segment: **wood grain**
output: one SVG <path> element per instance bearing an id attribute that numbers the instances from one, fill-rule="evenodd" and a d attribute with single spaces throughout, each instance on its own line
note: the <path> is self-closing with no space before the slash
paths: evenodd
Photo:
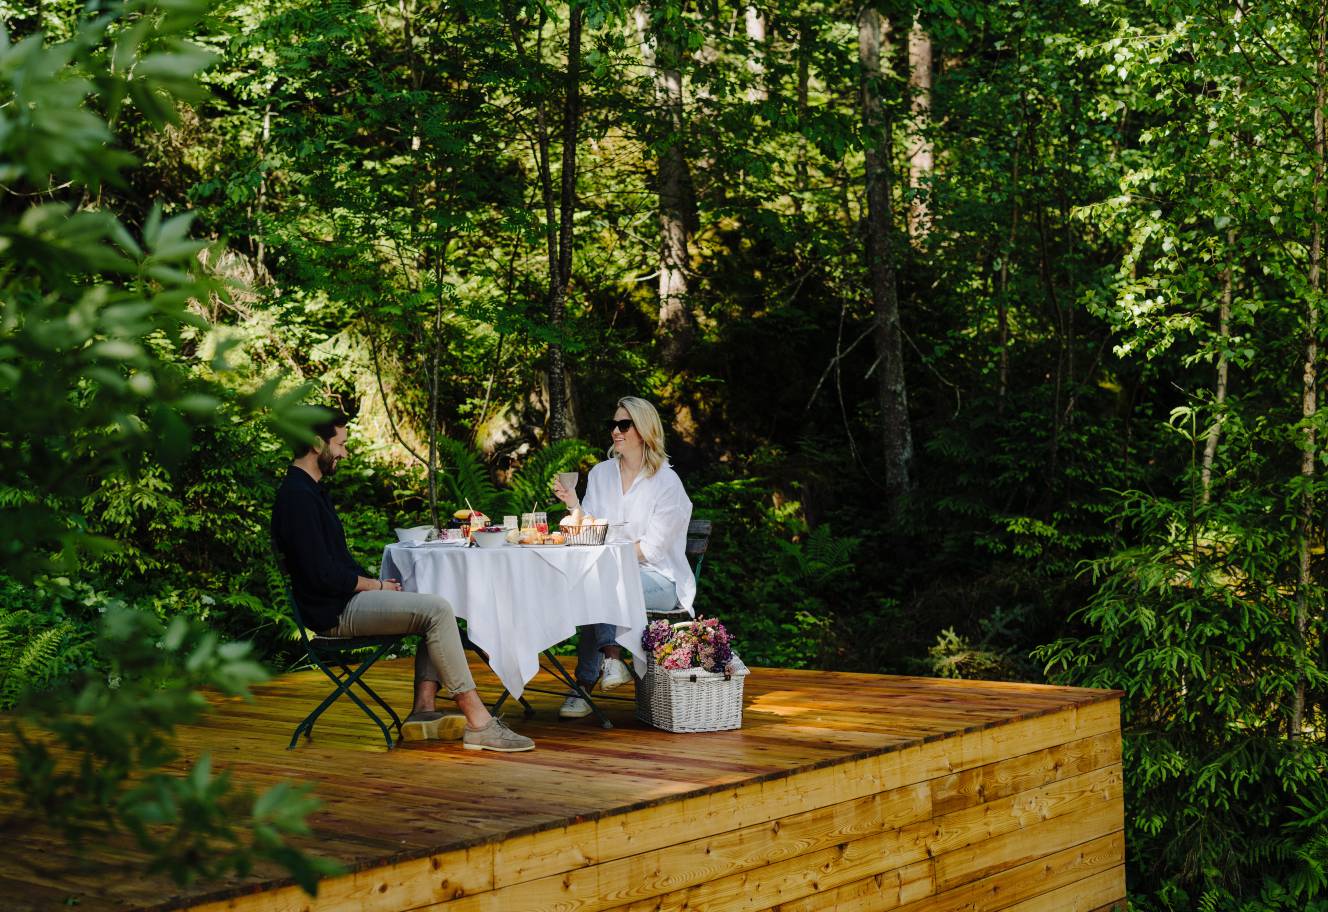
<path id="1" fill-rule="evenodd" d="M 348 873 L 325 881 L 313 900 L 271 866 L 217 883 L 180 888 L 163 878 L 135 874 L 141 853 L 123 835 L 94 840 L 80 856 L 39 826 L 0 846 L 0 893 L 14 912 L 76 904 L 82 911 L 199 909 L 203 912 L 404 912 L 408 910 L 631 910 L 902 909 L 933 912 L 927 902 L 972 896 L 970 908 L 1057 909 L 1097 910 L 1123 898 L 1118 693 L 1033 685 L 758 669 L 748 678 L 744 728 L 731 732 L 679 736 L 642 727 L 622 703 L 605 703 L 615 729 L 556 721 L 557 697 L 532 695 L 539 716 L 512 724 L 537 740 L 538 750 L 513 756 L 464 751 L 455 743 L 409 744 L 387 753 L 376 730 L 353 707 L 338 704 L 319 721 L 312 741 L 284 750 L 293 726 L 327 689 L 316 673 L 287 674 L 258 689 L 252 701 L 217 699 L 207 722 L 181 731 L 179 769 L 206 753 L 238 783 L 256 791 L 289 779 L 312 782 L 322 802 L 303 846 L 342 863 Z M 380 663 L 371 674 L 373 686 L 398 707 L 410 702 L 410 660 Z M 482 693 L 496 697 L 497 683 L 485 668 L 474 668 Z M 12 756 L 0 750 L 0 770 L 12 771 Z"/>

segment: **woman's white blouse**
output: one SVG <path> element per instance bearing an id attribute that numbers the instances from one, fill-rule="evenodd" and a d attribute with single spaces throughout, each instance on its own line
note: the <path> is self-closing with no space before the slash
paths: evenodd
<path id="1" fill-rule="evenodd" d="M 618 459 L 611 458 L 594 466 L 588 474 L 586 495 L 582 502 L 583 510 L 597 517 L 605 517 L 612 523 L 626 523 L 625 537 L 639 542 L 644 560 L 641 567 L 661 574 L 675 584 L 679 605 L 691 613 L 696 589 L 695 580 L 686 558 L 686 537 L 693 507 L 676 472 L 666 463 L 651 477 L 639 473 L 627 493 L 623 493 Z"/>

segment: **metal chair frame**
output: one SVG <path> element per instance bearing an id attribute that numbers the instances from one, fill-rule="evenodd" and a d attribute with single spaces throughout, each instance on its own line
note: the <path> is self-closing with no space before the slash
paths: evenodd
<path id="1" fill-rule="evenodd" d="M 690 560 L 694 559 L 693 568 L 694 579 L 698 586 L 702 567 L 708 548 L 713 529 L 713 520 L 691 520 L 688 525 L 686 547 L 686 557 Z M 658 620 L 681 620 L 694 616 L 678 606 L 668 611 L 647 613 L 648 622 Z"/>
<path id="2" fill-rule="evenodd" d="M 364 674 L 381 658 L 398 648 L 405 635 L 361 637 L 340 637 L 310 636 L 300 608 L 287 581 L 285 589 L 308 659 L 334 683 L 334 688 L 312 712 L 297 725 L 287 749 L 294 749 L 302 733 L 311 741 L 314 722 L 337 700 L 344 694 L 380 728 L 389 751 L 395 747 L 393 729 L 399 739 L 401 732 L 401 718 L 363 679 Z M 356 685 L 383 710 L 391 720 L 390 725 L 352 690 Z M 366 657 L 362 652 L 367 649 L 373 650 Z"/>

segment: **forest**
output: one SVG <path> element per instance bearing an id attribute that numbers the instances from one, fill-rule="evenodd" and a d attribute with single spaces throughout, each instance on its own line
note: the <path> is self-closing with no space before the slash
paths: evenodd
<path id="1" fill-rule="evenodd" d="M 268 515 L 290 448 L 320 403 L 353 413 L 349 459 L 333 493 L 357 557 L 374 567 L 394 528 L 436 522 L 459 506 L 548 504 L 551 473 L 605 458 L 603 422 L 624 394 L 648 397 L 665 415 L 668 450 L 700 517 L 716 522 L 697 604 L 729 625 L 748 664 L 1058 683 L 1122 689 L 1130 903 L 1133 910 L 1328 910 L 1328 654 L 1325 650 L 1325 208 L 1328 204 L 1328 0 L 882 0 L 878 2 L 614 0 L 0 0 L 0 706 L 77 744 L 93 709 L 144 721 L 142 735 L 98 748 L 115 759 L 84 783 L 28 743 L 18 765 L 25 808 L 80 838 L 95 815 L 138 832 L 166 868 L 201 877 L 275 856 L 312 881 L 319 863 L 286 847 L 311 799 L 295 788 L 237 816 L 240 796 L 206 788 L 170 804 L 122 788 L 123 770 L 157 766 L 172 726 L 198 710 L 178 684 L 238 689 L 301 658 L 269 550 Z M 175 822 L 186 838 L 159 840 L 150 825 Z M 163 637 L 164 649 L 134 647 L 143 630 Z M 200 846 L 230 846 L 196 871 Z M 226 818 L 254 819 L 249 837 Z"/>

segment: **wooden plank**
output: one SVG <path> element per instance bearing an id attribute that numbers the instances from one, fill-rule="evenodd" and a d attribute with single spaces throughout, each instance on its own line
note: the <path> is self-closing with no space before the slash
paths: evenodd
<path id="1" fill-rule="evenodd" d="M 973 846 L 1009 833 L 1015 833 L 1040 821 L 1064 816 L 1096 814 L 1102 828 L 1096 832 L 1086 832 L 1085 839 L 1120 827 L 1114 825 L 1123 790 L 1120 765 L 1114 766 L 1075 776 L 1005 798 L 938 817 L 925 823 L 906 828 L 910 837 L 923 843 L 932 857 Z"/>
<path id="2" fill-rule="evenodd" d="M 288 886 L 189 907 L 196 912 L 330 912 L 349 910 L 408 910 L 464 896 L 492 891 L 494 846 L 490 844 L 363 871 L 322 881 L 316 899 L 310 897 L 297 887 Z"/>
<path id="3" fill-rule="evenodd" d="M 1067 775 L 1088 771 L 1119 762 L 1121 758 L 1121 745 L 1118 732 L 1111 731 L 952 774 L 932 781 L 932 802 L 936 813 L 941 814 L 1017 793 Z"/>
<path id="4" fill-rule="evenodd" d="M 817 809 L 699 839 L 686 839 L 676 844 L 531 881 L 513 882 L 508 888 L 496 890 L 492 900 L 481 896 L 435 907 L 456 911 L 489 908 L 534 908 L 593 910 L 655 897 L 786 861 L 803 864 L 807 856 L 826 850 L 838 851 L 857 840 L 880 835 L 898 842 L 900 824 L 930 818 L 929 793 L 922 783 L 885 794 L 870 795 L 828 808 Z M 686 817 L 672 816 L 673 840 L 683 839 L 693 831 Z M 918 860 L 926 856 L 920 848 L 909 847 Z"/>
<path id="5" fill-rule="evenodd" d="M 699 903 L 718 908 L 764 908 L 748 905 L 754 895 L 775 897 L 771 905 L 797 898 L 799 889 L 829 890 L 828 881 L 816 873 L 822 870 L 833 879 L 882 875 L 932 857 L 939 872 L 943 854 L 978 847 L 958 854 L 946 873 L 958 882 L 996 837 L 1010 836 L 996 846 L 1009 856 L 1034 851 L 1044 833 L 1034 822 L 1055 820 L 1054 839 L 1076 844 L 1106 831 L 1117 818 L 1121 779 L 1118 764 L 934 819 L 929 816 L 929 788 L 924 784 L 805 812 L 770 824 L 758 824 L 715 836 L 682 843 L 496 890 L 492 895 L 471 897 L 429 907 L 450 912 L 473 912 L 484 909 L 556 909 L 562 912 L 594 912 L 617 905 L 630 909 L 643 902 L 658 904 L 657 908 L 693 908 Z M 679 836 L 683 817 L 674 817 L 674 838 Z M 896 897 L 902 884 L 895 873 L 893 883 Z M 930 888 L 935 887 L 936 872 L 929 868 Z M 690 820 L 680 832 L 691 832 Z"/>
<path id="6" fill-rule="evenodd" d="M 688 912 L 699 909 L 727 912 L 757 912 L 823 892 L 833 892 L 842 886 L 869 878 L 877 879 L 880 894 L 898 901 L 900 896 L 910 889 L 925 893 L 931 890 L 930 863 L 924 859 L 884 872 L 880 871 L 882 857 L 899 857 L 902 846 L 897 832 L 883 834 L 698 885 L 663 896 L 645 899 L 616 908 L 612 912 Z"/>
<path id="7" fill-rule="evenodd" d="M 935 859 L 935 876 L 938 892 L 976 881 L 983 881 L 1053 853 L 1071 849 L 1092 839 L 1108 838 L 1101 834 L 1119 833 L 1116 808 L 1111 804 L 1104 803 L 1097 807 L 1056 817 L 988 839 L 976 844 L 938 855 Z M 1123 854 L 1117 854 L 1114 864 L 1124 861 Z"/>
<path id="8" fill-rule="evenodd" d="M 1119 731 L 1119 701 L 1109 700 L 1087 706 L 1017 721 L 995 728 L 962 733 L 947 738 L 909 746 L 882 756 L 882 776 L 885 787 L 948 776 L 1005 758 L 1024 755 L 1073 741 Z"/>
<path id="9" fill-rule="evenodd" d="M 660 808 L 656 813 L 606 817 L 600 820 L 597 855 L 605 861 L 660 849 L 679 842 L 678 820 L 686 820 L 688 836 L 702 837 L 778 819 L 793 810 L 811 810 L 877 794 L 883 791 L 876 756 L 802 772 L 792 777 L 780 777 L 683 800 Z"/>
<path id="10" fill-rule="evenodd" d="M 893 879 L 877 875 L 838 888 L 772 907 L 771 912 L 874 912 L 902 907 L 910 912 L 972 912 L 976 910 L 994 910 L 1064 886 L 1080 882 L 1093 875 L 1120 866 L 1124 850 L 1123 833 L 1113 833 L 1042 857 L 1034 863 L 1007 870 L 992 878 L 935 895 L 910 895 L 901 903 L 896 891 L 883 889 Z"/>
<path id="11" fill-rule="evenodd" d="M 1109 903 L 1091 911 L 1092 912 L 1127 912 L 1127 902 L 1125 896 L 1119 899 Z"/>
<path id="12" fill-rule="evenodd" d="M 1011 906 L 997 907 L 1002 912 L 1091 912 L 1105 908 L 1123 907 L 1126 894 L 1125 869 L 1123 865 L 1104 871 L 1058 889 L 1047 892 Z M 933 912 L 923 906 L 915 910 L 910 908 L 905 912 Z"/>

